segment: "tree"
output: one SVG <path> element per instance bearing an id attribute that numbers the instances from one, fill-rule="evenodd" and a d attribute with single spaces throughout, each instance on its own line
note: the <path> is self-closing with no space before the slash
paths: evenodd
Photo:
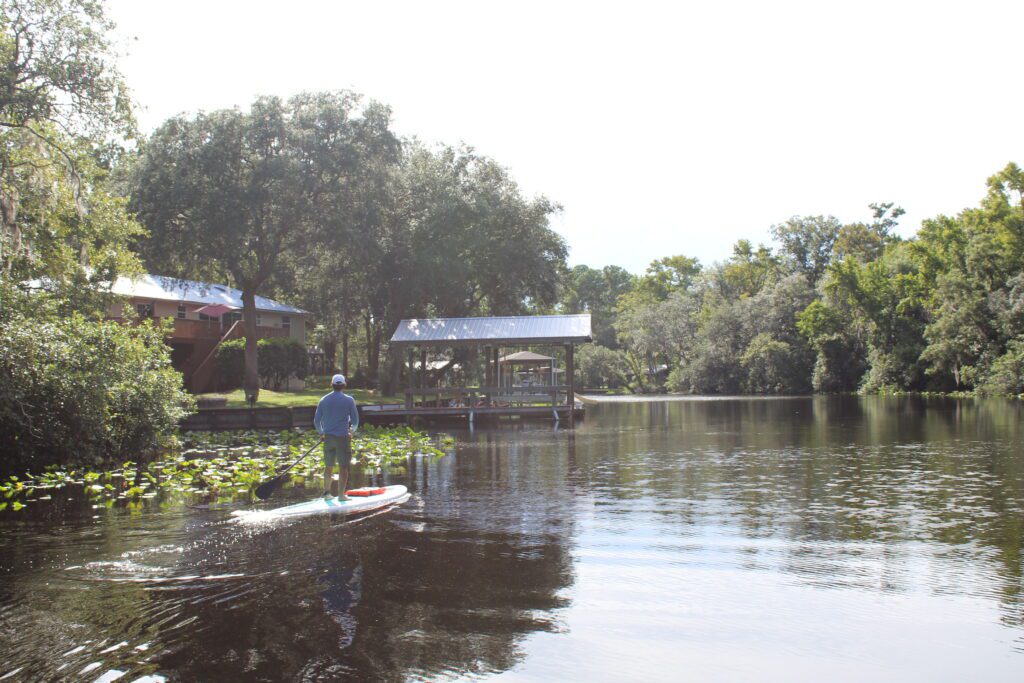
<path id="1" fill-rule="evenodd" d="M 953 388 L 959 390 L 964 383 L 973 384 L 977 375 L 974 366 L 979 360 L 993 335 L 989 321 L 990 314 L 984 293 L 975 289 L 963 274 L 955 270 L 943 274 L 939 277 L 935 300 L 937 304 L 931 312 L 931 322 L 925 327 L 924 335 L 928 343 L 920 357 L 931 365 L 926 372 L 932 375 L 948 373 L 953 377 Z"/>
<path id="2" fill-rule="evenodd" d="M 771 335 L 763 332 L 755 336 L 748 345 L 739 359 L 747 374 L 744 386 L 749 393 L 793 393 L 800 385 L 794 385 L 798 369 L 794 367 L 797 361 L 794 357 L 793 349 L 785 342 L 773 339 Z"/>
<path id="3" fill-rule="evenodd" d="M 1024 395 L 1024 336 L 1010 341 L 1004 354 L 997 358 L 980 387 L 980 393 L 991 395 L 1018 396 Z"/>
<path id="4" fill-rule="evenodd" d="M 869 204 L 872 210 L 873 220 L 870 224 L 858 223 L 843 225 L 840 229 L 833 246 L 831 261 L 841 261 L 848 256 L 865 263 L 879 258 L 888 244 L 899 240 L 891 234 L 898 224 L 898 220 L 905 212 L 901 207 L 894 207 L 893 203 Z"/>
<path id="5" fill-rule="evenodd" d="M 797 317 L 797 328 L 805 338 L 816 355 L 811 381 L 814 390 L 820 392 L 839 392 L 856 390 L 866 369 L 866 350 L 859 334 L 860 328 L 855 317 L 830 301 L 819 299 L 812 301 Z"/>
<path id="6" fill-rule="evenodd" d="M 102 3 L 91 0 L 5 0 L 0 6 L 0 194 L 0 258 L 7 276 L 42 232 L 35 219 L 18 216 L 24 201 L 34 202 L 36 209 L 46 204 L 50 193 L 69 194 L 80 216 L 87 214 L 86 185 L 82 176 L 83 162 L 91 156 L 82 150 L 97 151 L 135 130 L 126 87 L 113 64 L 114 56 L 107 35 L 113 25 L 104 16 Z"/>
<path id="7" fill-rule="evenodd" d="M 294 272 L 296 258 L 312 249 L 329 246 L 344 230 L 326 221 L 323 206 L 344 207 L 346 186 L 366 156 L 398 145 L 389 129 L 387 109 L 372 105 L 360 113 L 360 97 L 345 92 L 299 95 L 286 102 L 274 97 L 258 98 L 249 111 L 227 110 L 168 120 L 155 132 L 145 146 L 134 176 L 132 206 L 153 234 L 142 246 L 148 264 L 175 276 L 225 280 L 242 290 L 243 314 L 246 336 L 245 390 L 250 398 L 259 395 L 255 295 L 277 280 L 287 280 Z"/>
<path id="8" fill-rule="evenodd" d="M 839 222 L 835 217 L 812 216 L 800 217 L 794 216 L 784 223 L 771 226 L 771 233 L 781 245 L 781 252 L 791 271 L 802 273 L 812 285 L 817 283 L 825 271 L 831 259 L 834 245 L 840 233 L 841 227 Z"/>
<path id="9" fill-rule="evenodd" d="M 766 246 L 760 244 L 755 251 L 750 241 L 741 238 L 734 246 L 732 257 L 723 264 L 717 264 L 709 273 L 710 283 L 724 300 L 730 301 L 745 297 L 753 296 L 765 286 L 779 277 L 781 268 L 779 260 Z"/>
<path id="10" fill-rule="evenodd" d="M 585 265 L 579 265 L 574 267 L 569 274 L 561 296 L 561 309 L 568 313 L 590 312 L 592 317 L 592 334 L 595 344 L 612 349 L 618 347 L 614 325 L 616 305 L 619 298 L 633 291 L 637 278 L 620 267 L 612 265 L 599 269 L 591 268 Z"/>
<path id="11" fill-rule="evenodd" d="M 597 344 L 584 344 L 579 349 L 576 357 L 578 380 L 580 386 L 591 388 L 606 387 L 614 388 L 625 383 L 628 370 L 628 364 L 621 351 L 617 351 Z"/>
<path id="12" fill-rule="evenodd" d="M 868 392 L 883 390 L 911 390 L 923 388 L 924 366 L 919 358 L 925 346 L 924 333 L 926 322 L 925 299 L 927 292 L 926 282 L 909 246 L 899 243 L 889 247 L 880 259 L 863 265 L 850 258 L 832 266 L 825 287 L 826 295 L 853 314 L 851 323 L 864 326 L 869 368 L 861 389 Z"/>
<path id="13" fill-rule="evenodd" d="M 477 155 L 471 148 L 440 147 L 433 149 L 415 143 L 409 144 L 394 175 L 380 230 L 366 236 L 369 293 L 365 321 L 371 375 L 376 376 L 379 350 L 385 334 L 390 335 L 401 318 L 430 316 L 513 315 L 554 305 L 564 278 L 567 248 L 563 239 L 549 227 L 549 219 L 560 207 L 545 197 L 526 198 L 507 170 L 491 159 Z M 402 360 L 392 351 L 388 389 L 397 387 Z"/>
<path id="14" fill-rule="evenodd" d="M 686 360 L 670 371 L 667 384 L 670 390 L 687 393 L 728 394 L 741 393 L 745 384 L 745 370 L 738 361 L 749 340 L 744 324 L 748 303 L 744 301 L 722 302 L 710 306 L 705 298 L 705 309 L 701 314 L 700 326 L 693 338 Z"/>

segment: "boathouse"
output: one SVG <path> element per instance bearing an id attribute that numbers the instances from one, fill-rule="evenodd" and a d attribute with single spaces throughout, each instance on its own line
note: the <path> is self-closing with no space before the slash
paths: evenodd
<path id="1" fill-rule="evenodd" d="M 579 413 L 575 397 L 575 345 L 592 341 L 590 314 L 412 319 L 401 320 L 390 340 L 391 347 L 407 354 L 407 383 L 402 413 L 427 417 L 465 417 L 471 422 L 477 417 L 550 417 L 572 421 Z M 428 381 L 431 366 L 436 367 L 438 357 L 449 356 L 453 361 L 456 349 L 475 349 L 473 357 L 482 365 L 483 382 L 476 384 L 443 382 L 435 372 Z M 547 349 L 551 355 L 542 355 L 535 351 Z"/>

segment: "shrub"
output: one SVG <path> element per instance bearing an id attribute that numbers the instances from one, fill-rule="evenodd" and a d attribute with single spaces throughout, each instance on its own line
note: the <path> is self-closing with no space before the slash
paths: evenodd
<path id="1" fill-rule="evenodd" d="M 265 387 L 279 390 L 287 381 L 289 377 L 294 376 L 300 379 L 304 379 L 308 371 L 308 356 L 304 345 L 296 339 L 288 338 L 272 338 L 258 340 L 258 361 L 260 377 Z"/>
<path id="2" fill-rule="evenodd" d="M 308 372 L 308 354 L 302 343 L 293 338 L 258 339 L 257 346 L 259 377 L 264 388 L 279 390 L 292 375 L 302 380 Z M 224 341 L 218 348 L 216 358 L 222 388 L 236 388 L 242 385 L 244 374 L 244 358 L 245 338 Z"/>
<path id="3" fill-rule="evenodd" d="M 242 386 L 244 378 L 244 350 L 245 338 L 223 341 L 216 351 L 216 360 L 218 372 L 217 387 L 222 389 L 235 388 Z"/>
<path id="4" fill-rule="evenodd" d="M 579 348 L 576 358 L 578 384 L 582 387 L 588 387 L 595 388 L 608 386 L 614 388 L 625 384 L 628 366 L 623 353 L 597 344 L 586 344 Z"/>
<path id="5" fill-rule="evenodd" d="M 1024 337 L 1009 341 L 1006 353 L 995 360 L 979 392 L 986 395 L 998 395 L 1015 396 L 1024 394 Z"/>
<path id="6" fill-rule="evenodd" d="M 769 394 L 784 393 L 792 393 L 800 388 L 802 370 L 794 360 L 795 354 L 789 344 L 772 338 L 769 333 L 760 333 L 753 338 L 740 358 L 740 363 L 747 373 L 745 388 L 748 392 Z"/>
<path id="7" fill-rule="evenodd" d="M 192 410 L 191 398 L 183 391 L 181 375 L 170 366 L 170 349 L 163 343 L 164 331 L 150 323 L 134 326 L 108 321 L 92 321 L 76 313 L 63 317 L 53 315 L 29 316 L 10 311 L 0 316 L 0 381 L 4 388 L 0 395 L 0 471 L 40 470 L 48 465 L 74 463 L 88 465 L 148 459 L 166 438 L 175 432 L 179 421 Z"/>

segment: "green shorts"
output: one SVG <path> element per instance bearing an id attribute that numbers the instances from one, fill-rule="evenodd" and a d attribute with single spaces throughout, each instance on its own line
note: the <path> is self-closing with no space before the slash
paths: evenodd
<path id="1" fill-rule="evenodd" d="M 325 434 L 324 436 L 323 449 L 324 463 L 326 467 L 333 467 L 336 463 L 341 467 L 349 467 L 351 459 L 351 439 L 348 435 L 340 436 Z"/>

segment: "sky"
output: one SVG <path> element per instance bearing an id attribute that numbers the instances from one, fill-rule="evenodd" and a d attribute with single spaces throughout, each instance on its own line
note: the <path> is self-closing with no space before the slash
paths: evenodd
<path id="1" fill-rule="evenodd" d="M 507 167 L 528 196 L 546 195 L 564 208 L 551 224 L 570 245 L 570 265 L 619 265 L 637 274 L 657 258 L 683 253 L 707 264 L 727 259 L 738 238 L 771 244 L 770 227 L 796 215 L 833 215 L 845 222 L 868 220 L 872 202 L 894 202 L 906 210 L 899 233 L 910 237 L 924 219 L 978 205 L 987 178 L 1013 160 L 1024 165 L 1024 135 L 1019 124 L 1024 98 L 1018 77 L 1024 1 L 888 2 L 728 2 L 413 1 L 107 0 L 122 71 L 135 96 L 141 129 L 149 133 L 170 115 L 248 106 L 259 95 L 289 96 L 301 91 L 350 89 L 391 106 L 397 133 L 430 142 L 465 143 Z"/>

